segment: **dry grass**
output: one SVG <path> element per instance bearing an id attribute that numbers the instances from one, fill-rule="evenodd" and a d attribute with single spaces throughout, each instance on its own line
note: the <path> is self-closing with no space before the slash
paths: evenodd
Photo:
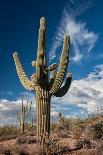
<path id="1" fill-rule="evenodd" d="M 15 126 L 11 126 L 7 125 L 7 126 L 0 127 L 0 136 L 14 135 L 18 134 L 20 131 L 20 129 L 19 128 Z"/>

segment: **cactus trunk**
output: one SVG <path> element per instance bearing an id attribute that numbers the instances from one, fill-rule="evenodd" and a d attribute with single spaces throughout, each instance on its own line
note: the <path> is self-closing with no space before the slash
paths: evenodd
<path id="1" fill-rule="evenodd" d="M 21 123 L 20 121 L 21 127 L 21 131 L 23 134 L 24 130 L 24 108 L 23 104 L 23 100 L 22 98 L 21 111 Z"/>
<path id="2" fill-rule="evenodd" d="M 43 138 L 45 133 L 47 133 L 49 136 L 50 130 L 50 100 L 51 98 L 49 94 L 49 91 L 43 89 L 39 87 L 38 87 L 36 91 L 36 100 L 37 116 L 37 136 L 39 141 L 42 141 L 42 137 Z"/>

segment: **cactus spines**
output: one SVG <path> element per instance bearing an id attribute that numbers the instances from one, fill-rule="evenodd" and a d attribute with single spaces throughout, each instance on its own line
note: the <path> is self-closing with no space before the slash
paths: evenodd
<path id="1" fill-rule="evenodd" d="M 32 83 L 32 81 L 30 81 L 27 77 L 21 64 L 19 59 L 18 54 L 16 51 L 13 55 L 15 63 L 16 65 L 17 63 L 16 68 L 17 72 L 20 80 L 23 86 L 28 90 L 34 90 L 35 86 L 34 88 L 35 83 Z"/>
<path id="2" fill-rule="evenodd" d="M 33 59 L 32 64 L 32 66 L 36 68 L 36 73 L 33 73 L 32 77 L 31 75 L 31 80 L 28 79 L 24 71 L 19 59 L 17 52 L 13 54 L 14 59 L 16 67 L 17 72 L 21 82 L 24 87 L 29 90 L 34 91 L 36 92 L 35 97 L 36 95 L 36 100 L 37 120 L 37 135 L 39 142 L 44 141 L 43 138 L 44 140 L 43 134 L 44 136 L 46 132 L 49 137 L 50 131 L 50 103 L 52 95 L 59 97 L 64 96 L 67 92 L 70 86 L 72 79 L 72 77 L 70 73 L 67 75 L 67 79 L 63 87 L 61 87 L 67 72 L 69 61 L 69 55 L 70 41 L 70 37 L 67 35 L 65 35 L 64 39 L 63 48 L 61 56 L 60 62 L 57 73 L 56 74 L 56 69 L 57 65 L 55 63 L 49 66 L 47 65 L 46 54 L 46 22 L 44 17 L 43 16 L 40 20 L 40 26 L 38 38 L 37 58 L 35 62 Z M 50 71 L 50 78 L 47 77 L 49 77 L 48 74 Z"/>
<path id="3" fill-rule="evenodd" d="M 22 99 L 20 111 L 20 119 L 19 117 L 19 113 L 17 112 L 16 116 L 18 121 L 19 121 L 20 126 L 22 134 L 24 132 L 25 122 L 25 121 L 29 115 L 30 115 L 31 111 L 32 102 L 31 101 L 29 106 L 28 104 L 28 100 L 26 105 L 24 105 L 23 101 L 23 96 Z"/>
<path id="4" fill-rule="evenodd" d="M 68 73 L 67 78 L 64 85 L 59 89 L 58 90 L 56 93 L 53 94 L 57 97 L 61 97 L 64 96 L 67 92 L 71 84 L 72 76 L 70 73 Z"/>

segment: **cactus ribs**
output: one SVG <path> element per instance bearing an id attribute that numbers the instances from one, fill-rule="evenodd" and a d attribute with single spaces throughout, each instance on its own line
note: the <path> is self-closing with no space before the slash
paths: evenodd
<path id="1" fill-rule="evenodd" d="M 29 80 L 24 71 L 23 67 L 20 62 L 18 55 L 18 54 L 16 51 L 13 55 L 16 67 L 17 73 L 22 84 L 27 90 L 34 91 L 36 92 L 36 100 L 37 120 L 37 136 L 39 141 L 44 143 L 45 139 L 43 136 L 46 132 L 48 135 L 49 138 L 50 130 L 50 103 L 52 95 L 57 96 L 55 97 L 60 97 L 64 96 L 67 92 L 70 86 L 72 79 L 72 77 L 70 73 L 67 74 L 67 78 L 63 86 L 60 85 L 62 85 L 67 72 L 69 61 L 69 55 L 70 41 L 70 37 L 67 35 L 65 35 L 64 40 L 62 52 L 59 66 L 57 71 L 56 73 L 56 69 L 57 65 L 55 63 L 49 66 L 47 65 L 46 54 L 46 24 L 45 19 L 43 16 L 40 20 L 40 27 L 39 31 L 38 42 L 37 57 L 36 61 L 32 61 L 32 66 L 36 68 L 36 73 L 35 73 L 31 76 L 31 80 Z M 49 76 L 49 72 L 50 74 L 50 79 Z"/>

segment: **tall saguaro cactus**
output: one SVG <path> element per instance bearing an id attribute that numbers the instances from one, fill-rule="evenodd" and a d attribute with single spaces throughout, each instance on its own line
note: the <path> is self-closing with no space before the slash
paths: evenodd
<path id="1" fill-rule="evenodd" d="M 23 68 L 20 62 L 18 55 L 18 54 L 16 51 L 13 55 L 16 67 L 17 72 L 20 80 L 22 84 L 27 90 L 34 91 L 36 92 L 36 100 L 37 120 L 37 136 L 39 141 L 41 141 L 41 138 L 44 133 L 48 133 L 48 136 L 50 133 L 50 103 L 52 95 L 57 96 L 55 97 L 60 97 L 64 96 L 67 92 L 69 88 L 71 83 L 72 77 L 70 73 L 67 74 L 67 78 L 63 86 L 60 85 L 62 85 L 67 72 L 69 61 L 69 53 L 70 43 L 70 39 L 68 35 L 65 35 L 64 40 L 62 52 L 60 62 L 57 73 L 56 72 L 56 65 L 55 63 L 49 66 L 47 65 L 46 54 L 46 24 L 45 19 L 43 16 L 40 20 L 40 27 L 39 31 L 38 42 L 37 57 L 36 61 L 32 61 L 32 66 L 36 68 L 36 73 L 35 73 L 31 76 L 31 80 L 29 80 L 25 73 Z M 48 74 L 50 71 L 50 79 Z"/>

